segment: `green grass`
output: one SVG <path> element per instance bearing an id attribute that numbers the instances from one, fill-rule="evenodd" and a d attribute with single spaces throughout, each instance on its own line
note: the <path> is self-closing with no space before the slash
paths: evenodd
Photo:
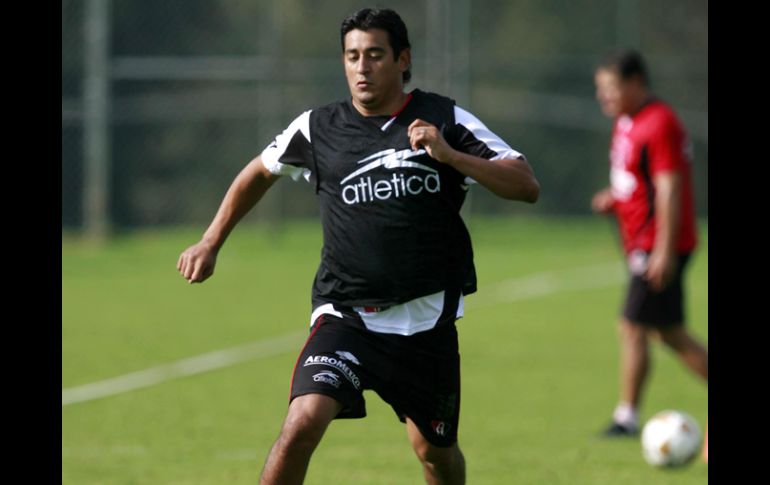
<path id="1" fill-rule="evenodd" d="M 607 441 L 594 437 L 608 419 L 617 395 L 617 349 L 615 323 L 624 288 L 623 283 L 591 285 L 592 274 L 586 277 L 586 287 L 570 286 L 559 291 L 506 301 L 500 283 L 546 272 L 558 284 L 576 268 L 621 263 L 613 228 L 603 219 L 473 219 L 469 225 L 473 237 L 480 292 L 467 298 L 466 316 L 459 323 L 463 385 L 460 443 L 467 460 L 468 484 L 701 484 L 708 481 L 707 465 L 697 462 L 681 470 L 657 470 L 643 462 L 637 440 Z M 279 235 L 253 226 L 238 227 L 221 253 L 215 276 L 202 285 L 187 285 L 174 268 L 180 251 L 197 240 L 202 229 L 139 233 L 123 236 L 100 248 L 70 237 L 62 240 L 62 389 L 69 388 L 216 350 L 307 329 L 310 287 L 320 252 L 320 229 L 316 222 L 289 223 Z M 62 483 L 68 484 L 253 484 L 285 414 L 292 367 L 303 341 L 299 340 L 296 350 L 102 399 L 62 407 Z M 333 422 L 311 463 L 306 484 L 423 484 L 403 426 L 376 394 L 366 391 L 368 418 Z M 664 349 L 656 346 L 641 418 L 666 408 L 684 409 L 704 425 L 708 413 L 707 388 Z M 692 333 L 708 342 L 708 267 L 707 224 L 701 226 L 701 245 L 687 273 L 687 309 Z"/>

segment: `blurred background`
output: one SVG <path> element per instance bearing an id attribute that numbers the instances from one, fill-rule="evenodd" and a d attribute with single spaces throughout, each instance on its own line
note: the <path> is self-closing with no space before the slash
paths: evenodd
<path id="1" fill-rule="evenodd" d="M 346 14 L 371 3 L 351 0 L 132 0 L 62 0 L 62 228 L 66 233 L 98 235 L 148 226 L 193 225 L 204 229 L 234 176 L 302 111 L 348 96 L 340 59 L 339 23 Z M 464 216 L 527 213 L 539 216 L 588 214 L 591 194 L 608 183 L 608 149 L 611 121 L 603 117 L 594 99 L 593 70 L 598 60 L 612 47 L 636 47 L 647 57 L 654 92 L 673 105 L 686 125 L 695 146 L 695 179 L 698 216 L 707 218 L 708 134 L 708 1 L 699 0 L 521 0 L 405 0 L 378 3 L 398 11 L 408 26 L 413 54 L 413 80 L 406 86 L 450 95 L 531 160 L 543 190 L 536 205 L 511 204 L 482 190 L 471 191 Z M 286 218 L 310 218 L 318 216 L 313 193 L 308 184 L 283 182 L 276 185 L 248 220 L 266 219 L 277 226 Z"/>

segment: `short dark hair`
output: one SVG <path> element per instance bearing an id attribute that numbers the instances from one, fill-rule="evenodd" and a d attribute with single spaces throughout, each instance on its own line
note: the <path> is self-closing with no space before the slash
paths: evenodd
<path id="1" fill-rule="evenodd" d="M 381 9 L 363 8 L 353 13 L 344 19 L 341 25 L 341 44 L 344 53 L 345 43 L 345 35 L 352 30 L 357 29 L 366 31 L 375 28 L 384 30 L 388 33 L 389 43 L 393 51 L 394 59 L 398 59 L 398 57 L 403 50 L 411 47 L 409 42 L 407 28 L 400 16 L 394 11 L 390 9 Z M 411 65 L 402 75 L 403 82 L 406 83 L 411 79 Z"/>
<path id="2" fill-rule="evenodd" d="M 648 71 L 645 62 L 640 53 L 632 49 L 616 49 L 605 56 L 596 69 L 610 69 L 615 70 L 620 78 L 624 81 L 626 81 L 633 77 L 638 75 L 645 86 L 650 86 Z"/>

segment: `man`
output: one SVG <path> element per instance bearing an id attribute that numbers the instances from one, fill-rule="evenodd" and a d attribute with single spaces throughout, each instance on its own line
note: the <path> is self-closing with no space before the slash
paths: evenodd
<path id="1" fill-rule="evenodd" d="M 463 315 L 463 297 L 477 289 L 470 238 L 459 214 L 469 184 L 478 183 L 506 199 L 535 202 L 540 188 L 526 159 L 448 98 L 418 90 L 405 93 L 403 87 L 410 77 L 411 53 L 406 26 L 394 10 L 362 9 L 344 20 L 341 28 L 342 58 L 351 98 L 303 113 L 236 177 L 202 240 L 182 253 L 177 267 L 188 282 L 202 282 L 213 273 L 215 258 L 230 230 L 281 175 L 307 179 L 318 195 L 324 238 L 321 260 L 312 289 L 311 333 L 296 363 L 287 416 L 263 468 L 260 484 L 302 484 L 311 455 L 332 419 L 365 417 L 364 389 L 374 389 L 396 412 L 422 465 L 428 484 L 464 484 L 465 462 L 457 442 L 460 395 L 459 357 L 455 320 Z"/>
<path id="2" fill-rule="evenodd" d="M 634 436 L 638 431 L 638 409 L 649 366 L 648 342 L 650 337 L 662 341 L 695 373 L 708 381 L 708 354 L 706 348 L 687 332 L 683 312 L 683 272 L 696 243 L 695 215 L 691 175 L 690 145 L 685 130 L 670 107 L 650 93 L 647 71 L 642 57 L 634 51 L 623 50 L 610 54 L 599 66 L 595 73 L 596 95 L 604 115 L 615 119 L 610 152 L 610 186 L 594 195 L 592 205 L 593 211 L 603 214 L 613 213 L 617 217 L 630 275 L 630 282 L 619 326 L 621 355 L 620 364 L 620 399 L 614 411 L 611 424 L 603 433 L 608 436 Z"/>

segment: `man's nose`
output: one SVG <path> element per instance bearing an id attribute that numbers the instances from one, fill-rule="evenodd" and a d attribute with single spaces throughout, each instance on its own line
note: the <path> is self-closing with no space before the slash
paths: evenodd
<path id="1" fill-rule="evenodd" d="M 366 56 L 361 56 L 357 62 L 356 65 L 356 72 L 363 73 L 368 72 L 370 69 L 370 65 L 369 61 L 364 57 Z"/>

